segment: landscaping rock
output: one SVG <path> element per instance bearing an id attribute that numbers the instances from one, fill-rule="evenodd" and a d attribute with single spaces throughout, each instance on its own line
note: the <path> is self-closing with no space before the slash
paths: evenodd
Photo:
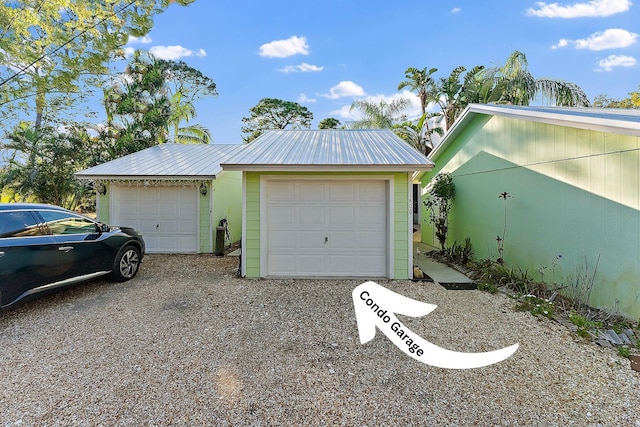
<path id="1" fill-rule="evenodd" d="M 606 335 L 609 335 L 607 336 L 611 337 L 611 342 L 616 345 L 620 345 L 625 344 L 617 334 L 616 332 L 611 329 L 609 330 L 607 330 Z"/>
<path id="2" fill-rule="evenodd" d="M 631 329 L 625 329 L 624 332 L 630 340 L 633 346 L 637 345 L 637 339 L 634 333 Z"/>
<path id="3" fill-rule="evenodd" d="M 605 339 L 596 339 L 594 342 L 598 345 L 602 347 L 613 349 L 614 348 L 610 341 Z"/>

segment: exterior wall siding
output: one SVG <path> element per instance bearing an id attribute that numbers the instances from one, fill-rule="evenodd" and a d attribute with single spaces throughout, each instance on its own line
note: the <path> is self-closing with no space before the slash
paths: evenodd
<path id="1" fill-rule="evenodd" d="M 351 178 L 360 176 L 369 178 L 373 176 L 388 177 L 393 176 L 393 234 L 388 238 L 393 239 L 393 275 L 395 279 L 407 279 L 409 275 L 409 243 L 410 212 L 408 188 L 408 173 L 331 173 L 331 177 L 340 176 Z M 246 218 L 246 225 L 244 247 L 243 253 L 245 266 L 245 277 L 256 278 L 260 276 L 260 177 L 264 175 L 320 176 L 326 176 L 326 173 L 288 173 L 277 172 L 271 173 L 245 172 L 246 188 L 245 208 Z"/>
<path id="2" fill-rule="evenodd" d="M 424 185 L 439 172 L 451 172 L 456 186 L 456 196 L 450 216 L 448 243 L 462 242 L 469 236 L 477 259 L 498 257 L 496 238 L 504 233 L 504 259 L 508 266 L 518 267 L 545 282 L 562 284 L 568 294 L 579 292 L 594 306 L 616 311 L 633 318 L 640 317 L 640 156 L 640 138 L 636 137 L 566 127 L 497 116 L 477 116 L 436 160 L 436 167 L 422 179 Z M 435 246 L 433 230 L 428 221 L 428 213 L 423 211 L 422 241 Z M 505 201 L 497 196 L 506 191 L 512 196 Z M 595 282 L 591 290 L 587 279 L 595 273 Z M 572 286 L 581 290 L 571 292 Z"/>
<path id="3" fill-rule="evenodd" d="M 111 187 L 109 183 L 104 183 L 107 190 L 106 195 L 96 194 L 97 202 L 97 207 L 96 205 L 97 213 L 97 219 L 103 223 L 110 224 L 110 203 Z"/>
<path id="4" fill-rule="evenodd" d="M 237 241 L 241 239 L 242 219 L 242 172 L 238 171 L 226 171 L 218 174 L 212 185 L 214 201 L 213 205 L 212 224 L 213 234 L 220 221 L 224 218 L 227 219 L 228 227 L 233 241 Z"/>
<path id="5" fill-rule="evenodd" d="M 212 253 L 214 250 L 215 228 L 211 223 L 211 206 L 216 204 L 214 202 L 215 196 L 214 185 L 215 185 L 213 181 L 207 181 L 208 193 L 204 197 L 198 192 L 198 225 L 199 229 L 198 233 L 199 239 L 199 253 Z"/>
<path id="6" fill-rule="evenodd" d="M 199 240 L 198 245 L 200 253 L 214 253 L 216 227 L 222 218 L 227 219 L 233 241 L 241 240 L 242 216 L 242 191 L 241 172 L 223 172 L 214 181 L 207 181 L 208 191 L 206 196 L 198 195 L 198 214 Z M 107 190 L 107 195 L 97 195 L 97 219 L 110 225 L 111 221 L 110 210 L 112 193 L 110 183 L 105 183 Z"/>

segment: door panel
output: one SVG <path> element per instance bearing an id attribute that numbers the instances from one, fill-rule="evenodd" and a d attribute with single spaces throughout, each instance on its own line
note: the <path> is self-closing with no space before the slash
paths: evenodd
<path id="1" fill-rule="evenodd" d="M 267 252 L 266 257 L 267 275 L 303 276 L 325 276 L 388 277 L 388 229 L 387 216 L 388 208 L 388 181 L 300 181 L 266 181 L 266 193 L 268 197 L 266 202 Z"/>
<path id="2" fill-rule="evenodd" d="M 198 238 L 198 191 L 193 187 L 165 187 L 161 186 L 133 187 L 114 186 L 112 194 L 112 224 L 130 226 L 140 231 L 144 236 L 147 253 L 191 253 L 198 252 L 199 247 Z"/>

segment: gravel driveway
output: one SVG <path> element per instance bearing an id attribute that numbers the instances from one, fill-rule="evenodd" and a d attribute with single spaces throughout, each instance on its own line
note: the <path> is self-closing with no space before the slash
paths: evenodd
<path id="1" fill-rule="evenodd" d="M 582 343 L 559 324 L 514 311 L 510 298 L 474 291 L 448 291 L 435 284 L 397 281 L 379 283 L 405 296 L 438 305 L 437 310 L 422 318 L 401 317 L 406 326 L 429 341 L 452 350 L 467 352 L 488 351 L 519 343 L 521 348 L 510 358 L 498 364 L 471 370 L 446 370 L 425 365 L 406 356 L 378 331 L 374 340 L 361 346 L 350 293 L 361 281 L 315 280 L 245 280 L 234 278 L 238 259 L 199 255 L 149 255 L 136 279 L 123 284 L 97 281 L 69 289 L 0 313 L 0 426 L 68 425 L 137 426 L 147 425 L 170 426 L 270 426 L 274 425 L 419 426 L 640 426 L 640 375 L 629 368 L 629 361 L 595 345 Z"/>

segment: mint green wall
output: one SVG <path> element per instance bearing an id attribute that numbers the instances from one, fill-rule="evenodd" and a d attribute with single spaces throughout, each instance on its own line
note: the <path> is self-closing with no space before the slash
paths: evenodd
<path id="1" fill-rule="evenodd" d="M 618 311 L 633 318 L 640 317 L 640 172 L 639 138 L 496 116 L 476 116 L 436 160 L 436 168 L 422 179 L 424 185 L 440 171 L 452 173 L 456 187 L 456 198 L 451 212 L 448 244 L 470 237 L 476 258 L 498 258 L 496 239 L 505 230 L 505 201 L 497 196 L 505 191 L 514 196 L 506 201 L 506 229 L 504 245 L 504 258 L 507 265 L 520 268 L 548 282 L 567 284 L 581 282 L 596 271 L 595 284 L 590 294 L 592 306 Z M 423 223 L 422 241 L 433 244 L 431 227 Z M 560 259 L 554 270 L 555 260 L 560 254 Z"/>
<path id="2" fill-rule="evenodd" d="M 242 227 L 242 172 L 238 171 L 226 171 L 219 174 L 213 182 L 214 198 L 212 220 L 213 231 L 215 234 L 215 229 L 223 218 L 227 219 L 229 229 L 233 242 L 240 240 Z"/>
<path id="3" fill-rule="evenodd" d="M 216 187 L 214 181 L 209 181 L 204 182 L 208 189 L 207 195 L 203 196 L 198 191 L 198 197 L 199 235 L 199 253 L 213 253 L 215 242 L 215 224 L 211 224 L 211 215 L 210 217 L 211 204 L 215 202 L 215 191 L 212 190 Z"/>
<path id="4" fill-rule="evenodd" d="M 409 229 L 411 221 L 408 189 L 409 175 L 405 173 L 331 173 L 331 176 L 343 176 L 347 177 L 362 176 L 370 177 L 375 176 L 393 177 L 394 187 L 393 191 L 394 217 L 393 235 L 394 243 L 394 279 L 407 279 L 409 275 Z M 245 273 L 246 277 L 260 277 L 260 176 L 265 175 L 288 175 L 281 172 L 267 173 L 247 172 L 245 176 L 246 182 L 246 237 L 244 252 Z M 326 176 L 328 173 L 293 173 L 289 175 L 302 176 Z"/>
<path id="5" fill-rule="evenodd" d="M 199 196 L 199 252 L 204 253 L 213 253 L 215 242 L 215 230 L 220 220 L 226 216 L 233 241 L 240 240 L 242 227 L 242 172 L 222 172 L 215 180 L 206 182 L 209 189 L 207 196 Z M 105 183 L 107 191 L 106 195 L 98 195 L 98 206 L 97 219 L 105 223 L 110 224 L 110 203 L 111 187 L 109 183 Z"/>
<path id="6" fill-rule="evenodd" d="M 97 219 L 102 222 L 106 224 L 110 224 L 110 201 L 111 187 L 109 183 L 104 183 L 107 190 L 105 195 L 96 194 L 97 202 L 96 200 L 97 208 Z"/>

